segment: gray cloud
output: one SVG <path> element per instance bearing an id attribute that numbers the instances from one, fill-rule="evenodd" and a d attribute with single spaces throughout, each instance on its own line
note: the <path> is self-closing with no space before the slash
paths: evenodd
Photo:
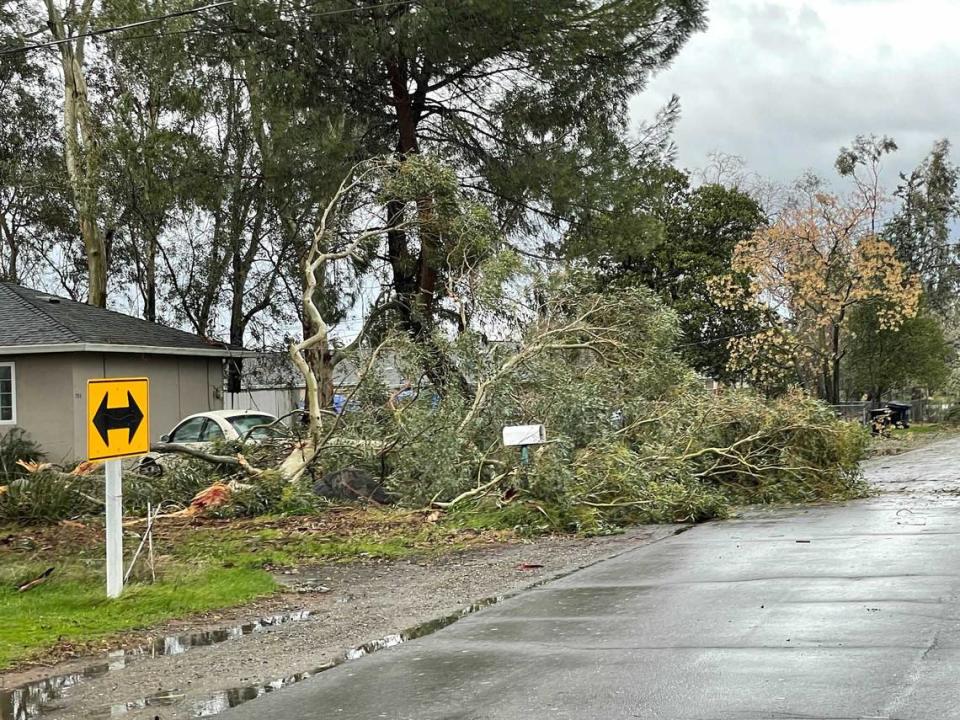
<path id="1" fill-rule="evenodd" d="M 960 141 L 960 55 L 949 32 L 960 20 L 960 3 L 943 0 L 713 0 L 708 31 L 690 40 L 673 65 L 655 77 L 647 91 L 631 103 L 637 122 L 650 117 L 674 92 L 680 96 L 684 113 L 676 131 L 680 165 L 702 168 L 710 152 L 719 151 L 743 156 L 750 169 L 779 182 L 789 182 L 807 170 L 833 178 L 833 163 L 839 148 L 858 134 L 889 134 L 896 139 L 901 149 L 887 164 L 887 185 L 895 184 L 898 171 L 912 168 L 941 136 Z"/>

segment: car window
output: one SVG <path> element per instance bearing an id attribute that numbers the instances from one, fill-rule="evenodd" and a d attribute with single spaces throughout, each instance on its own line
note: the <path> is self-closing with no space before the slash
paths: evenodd
<path id="1" fill-rule="evenodd" d="M 179 425 L 171 434 L 171 442 L 178 443 L 184 443 L 199 442 L 201 434 L 206 418 L 200 417 L 188 419 Z"/>
<path id="2" fill-rule="evenodd" d="M 275 421 L 274 417 L 268 415 L 251 414 L 236 416 L 226 418 L 237 432 L 242 440 L 252 428 L 262 425 L 270 424 Z M 261 439 L 272 435 L 271 430 L 264 428 L 260 428 L 252 433 L 250 437 L 256 439 Z"/>
<path id="3" fill-rule="evenodd" d="M 203 442 L 212 442 L 224 439 L 224 433 L 217 423 L 213 420 L 207 419 L 200 435 L 200 440 Z"/>

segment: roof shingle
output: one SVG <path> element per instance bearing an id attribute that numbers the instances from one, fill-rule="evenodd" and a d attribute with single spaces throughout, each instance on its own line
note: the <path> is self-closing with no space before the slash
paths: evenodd
<path id="1" fill-rule="evenodd" d="M 208 340 L 196 335 L 126 315 L 29 289 L 9 282 L 0 282 L 0 348 L 18 346 L 91 344 L 140 346 L 153 348 L 192 349 L 207 351 L 222 349 L 224 356 L 243 349 Z"/>

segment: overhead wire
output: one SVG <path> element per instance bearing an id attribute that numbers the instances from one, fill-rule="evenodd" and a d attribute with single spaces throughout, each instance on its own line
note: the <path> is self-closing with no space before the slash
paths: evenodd
<path id="1" fill-rule="evenodd" d="M 0 49 L 0 57 L 58 46 L 75 40 L 115 33 L 164 22 L 168 20 L 197 14 L 236 4 L 238 0 L 221 0 L 221 1 L 183 10 L 168 13 L 121 25 L 109 26 L 92 30 L 62 39 Z M 372 10 L 401 6 L 407 6 L 413 4 L 410 0 L 394 0 L 366 6 L 308 13 L 307 17 L 313 18 L 362 13 Z M 300 11 L 316 6 L 324 0 L 316 0 L 293 9 Z M 191 32 L 204 32 L 199 28 L 194 30 L 177 31 L 169 34 L 187 34 Z M 135 36 L 140 39 L 154 37 L 150 35 Z"/>
<path id="2" fill-rule="evenodd" d="M 0 50 L 0 56 L 58 46 L 75 40 L 113 33 L 166 21 L 170 19 L 192 15 L 209 10 L 235 4 L 236 0 L 222 0 L 218 2 L 174 12 L 121 25 L 95 29 L 66 38 L 12 48 Z"/>

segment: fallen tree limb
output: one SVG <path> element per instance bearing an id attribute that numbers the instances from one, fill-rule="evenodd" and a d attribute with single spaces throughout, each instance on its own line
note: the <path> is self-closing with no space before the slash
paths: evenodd
<path id="1" fill-rule="evenodd" d="M 42 574 L 31 580 L 21 584 L 17 588 L 17 592 L 22 593 L 30 590 L 37 586 L 46 582 L 55 569 L 54 567 L 48 567 Z"/>
<path id="2" fill-rule="evenodd" d="M 496 476 L 489 482 L 473 489 L 460 494 L 450 501 L 445 502 L 441 501 L 433 501 L 430 505 L 443 509 L 448 509 L 463 501 L 483 494 L 493 487 L 501 482 L 508 477 L 514 474 L 516 469 Z"/>
<path id="3" fill-rule="evenodd" d="M 182 454 L 215 464 L 222 464 L 236 467 L 252 478 L 262 474 L 263 470 L 253 467 L 239 454 L 235 456 L 216 455 L 184 445 L 176 443 L 159 443 L 151 446 L 151 451 L 163 454 Z"/>

